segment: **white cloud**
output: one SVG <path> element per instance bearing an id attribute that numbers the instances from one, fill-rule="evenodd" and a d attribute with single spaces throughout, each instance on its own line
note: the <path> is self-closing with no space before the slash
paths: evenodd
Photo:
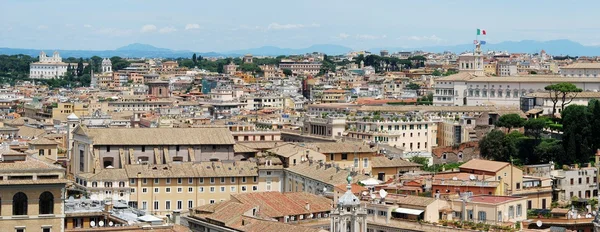
<path id="1" fill-rule="evenodd" d="M 264 29 L 259 26 L 255 26 L 243 25 L 238 26 L 240 27 L 230 29 L 231 31 L 246 30 L 262 30 Z"/>
<path id="2" fill-rule="evenodd" d="M 144 33 L 147 32 L 153 32 L 157 30 L 157 27 L 156 26 L 151 24 L 149 24 L 142 26 L 142 27 L 140 31 Z"/>
<path id="3" fill-rule="evenodd" d="M 39 30 L 44 30 L 48 29 L 48 26 L 44 25 L 40 25 L 36 28 Z"/>
<path id="4" fill-rule="evenodd" d="M 381 36 L 366 34 L 358 34 L 355 36 L 357 39 L 366 40 L 373 40 L 381 38 L 379 37 Z M 387 36 L 383 36 L 384 39 Z"/>
<path id="5" fill-rule="evenodd" d="M 87 28 L 91 28 L 93 26 L 89 24 L 84 24 L 83 27 Z"/>
<path id="6" fill-rule="evenodd" d="M 345 33 L 341 33 L 336 37 L 343 39 L 345 39 L 349 37 L 350 35 Z"/>
<path id="7" fill-rule="evenodd" d="M 95 34 L 104 35 L 112 37 L 119 37 L 128 36 L 132 34 L 133 32 L 132 30 L 128 30 L 115 28 L 99 28 L 101 29 L 94 30 L 94 32 Z"/>
<path id="8" fill-rule="evenodd" d="M 198 24 L 188 24 L 185 26 L 185 30 L 187 30 L 200 29 L 200 25 Z"/>
<path id="9" fill-rule="evenodd" d="M 177 29 L 171 26 L 167 27 L 164 27 L 159 30 L 159 33 L 164 33 L 162 34 L 169 33 L 177 31 Z"/>
<path id="10" fill-rule="evenodd" d="M 296 29 L 314 27 L 320 27 L 320 24 L 313 23 L 313 24 L 306 25 L 302 24 L 286 24 L 272 23 L 268 25 L 267 29 L 270 30 L 281 30 Z"/>
<path id="11" fill-rule="evenodd" d="M 443 39 L 436 36 L 437 35 L 434 35 L 430 36 L 408 36 L 397 38 L 399 39 L 415 41 L 424 41 L 435 42 L 439 42 L 443 41 Z"/>

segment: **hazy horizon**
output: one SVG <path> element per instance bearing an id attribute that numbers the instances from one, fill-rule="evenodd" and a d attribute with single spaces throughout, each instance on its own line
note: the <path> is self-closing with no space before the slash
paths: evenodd
<path id="1" fill-rule="evenodd" d="M 595 24 L 593 10 L 600 6 L 600 1 L 581 1 L 576 4 L 589 6 L 573 11 L 564 11 L 573 3 L 560 1 L 547 1 L 542 4 L 535 2 L 509 0 L 500 2 L 485 2 L 461 0 L 449 1 L 344 1 L 340 0 L 324 1 L 309 0 L 297 2 L 285 2 L 270 0 L 255 2 L 240 1 L 220 2 L 179 2 L 134 0 L 85 2 L 73 0 L 47 1 L 34 0 L 30 1 L 3 0 L 5 11 L 0 22 L 0 47 L 40 49 L 85 50 L 111 50 L 134 43 L 150 44 L 156 47 L 204 52 L 222 52 L 266 46 L 274 46 L 284 48 L 303 48 L 318 44 L 331 44 L 344 46 L 357 50 L 385 47 L 417 48 L 422 47 L 465 44 L 472 43 L 477 28 L 485 29 L 488 35 L 482 38 L 489 43 L 528 40 L 546 41 L 560 39 L 567 39 L 586 45 L 600 45 L 597 41 L 600 35 Z"/>

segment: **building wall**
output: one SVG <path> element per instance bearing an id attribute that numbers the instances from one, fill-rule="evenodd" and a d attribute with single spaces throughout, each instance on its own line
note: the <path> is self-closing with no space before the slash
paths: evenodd
<path id="1" fill-rule="evenodd" d="M 526 197 L 526 209 L 530 209 L 530 205 L 532 210 L 533 209 L 550 209 L 552 201 L 552 192 L 545 191 L 547 192 L 535 193 L 535 192 L 528 194 L 521 194 L 518 196 L 522 196 Z M 544 204 L 545 201 L 545 206 Z"/>
<path id="2" fill-rule="evenodd" d="M 258 177 L 247 176 L 249 177 L 217 177 L 191 178 L 192 182 L 190 184 L 190 178 L 181 178 L 181 185 L 178 181 L 178 178 L 146 178 L 146 183 L 143 178 L 136 178 L 129 184 L 136 187 L 132 187 L 132 194 L 130 198 L 131 201 L 136 201 L 138 209 L 144 209 L 144 202 L 146 202 L 146 211 L 162 215 L 170 214 L 175 210 L 180 210 L 187 211 L 189 208 L 190 200 L 193 207 L 229 200 L 231 195 L 239 193 L 265 191 L 259 188 Z M 158 202 L 158 209 L 155 209 L 154 202 Z M 170 208 L 167 210 L 167 201 L 170 201 Z M 181 208 L 178 208 L 178 201 L 181 201 Z M 167 188 L 170 188 L 170 192 L 167 192 Z M 166 182 L 170 179 L 170 183 Z"/>
<path id="3" fill-rule="evenodd" d="M 357 171 L 361 173 L 370 173 L 372 168 L 372 163 L 371 161 L 372 157 L 376 156 L 376 152 L 357 152 L 355 153 L 325 153 L 325 162 L 332 162 L 335 164 L 339 165 L 340 168 L 353 167 Z M 358 166 L 355 166 L 357 160 L 358 162 Z M 365 159 L 367 159 L 366 166 L 365 165 Z M 346 159 L 342 158 L 346 157 Z"/>
<path id="4" fill-rule="evenodd" d="M 108 161 L 112 159 L 112 166 L 115 168 L 123 168 L 124 165 L 131 164 L 131 155 L 135 161 L 147 159 L 150 164 L 161 163 L 165 163 L 177 161 L 186 162 L 191 161 L 189 158 L 190 156 L 189 148 L 191 148 L 196 161 L 209 161 L 210 159 L 231 160 L 234 158 L 233 145 L 202 145 L 190 146 L 184 145 L 162 146 L 155 146 L 151 145 L 143 146 L 130 146 L 126 145 L 120 146 L 106 146 L 98 145 L 93 147 L 93 149 L 98 149 L 101 167 L 104 167 L 104 160 Z M 126 163 L 121 163 L 120 152 L 123 152 Z M 155 148 L 160 156 L 160 161 L 155 159 Z M 168 155 L 171 160 L 165 160 L 165 148 Z M 76 141 L 77 144 L 81 144 L 87 147 L 86 144 L 80 141 Z"/>
<path id="5" fill-rule="evenodd" d="M 523 198 L 495 205 L 485 203 L 475 202 L 469 202 L 463 212 L 462 203 L 460 202 L 452 202 L 452 209 L 456 211 L 461 211 L 467 215 L 469 210 L 472 210 L 473 214 L 473 221 L 480 221 L 479 212 L 485 212 L 486 219 L 485 223 L 493 224 L 499 222 L 498 213 L 502 214 L 501 222 L 514 222 L 526 220 L 527 218 L 526 200 Z M 514 214 L 513 212 L 514 217 L 510 217 L 509 213 L 509 209 L 512 205 Z M 520 207 L 521 211 L 517 217 L 518 205 L 522 205 Z M 468 219 L 468 216 L 465 217 Z"/>
<path id="6" fill-rule="evenodd" d="M 492 103 L 501 106 L 520 106 L 520 97 L 524 96 L 529 93 L 544 91 L 544 87 L 552 83 L 549 82 L 473 82 L 443 81 L 454 83 L 453 88 L 455 92 L 458 92 L 459 96 L 455 97 L 453 102 L 437 100 L 436 94 L 434 94 L 434 105 L 463 105 L 461 93 L 466 97 L 467 105 L 474 106 Z M 600 82 L 573 82 L 574 85 L 586 91 L 596 91 L 600 89 Z M 506 97 L 507 90 L 510 90 L 510 97 Z M 502 93 L 501 98 L 498 93 L 501 89 Z M 441 88 L 436 85 L 435 89 Z M 480 94 L 476 94 L 478 90 Z M 516 90 L 517 95 L 514 94 Z"/>
<path id="7" fill-rule="evenodd" d="M 64 185 L 30 185 L 8 186 L 3 186 L 0 190 L 1 201 L 0 216 L 0 231 L 14 231 L 16 227 L 20 227 L 23 226 L 26 230 L 24 231 L 41 231 L 43 226 L 51 226 L 52 231 L 62 231 L 64 220 L 64 198 L 65 194 Z M 54 205 L 53 207 L 54 215 L 42 216 L 39 215 L 39 196 L 46 191 L 51 192 L 54 197 Z M 13 197 L 17 192 L 22 192 L 26 194 L 28 199 L 28 204 L 27 215 L 12 215 L 12 203 Z"/>
<path id="8" fill-rule="evenodd" d="M 598 193 L 597 186 L 598 186 L 597 179 L 597 169 L 594 167 L 590 168 L 585 168 L 565 171 L 561 170 L 557 170 L 553 171 L 553 176 L 565 176 L 562 178 L 555 180 L 557 188 L 563 190 L 558 194 L 559 200 L 570 202 L 574 197 L 587 199 L 597 197 Z"/>
<path id="9" fill-rule="evenodd" d="M 354 137 L 360 139 L 366 139 L 361 136 L 367 134 L 372 137 L 374 141 L 401 148 L 406 152 L 420 151 L 430 153 L 433 147 L 437 146 L 437 132 L 438 128 L 437 123 L 430 121 L 404 121 L 400 120 L 398 121 L 370 122 L 357 122 L 356 125 L 351 125 L 349 133 L 350 137 Z"/>
<path id="10" fill-rule="evenodd" d="M 281 141 L 281 134 L 277 132 L 278 133 L 272 132 L 267 132 L 259 131 L 253 132 L 251 131 L 237 132 L 233 131 L 232 134 L 234 138 L 234 140 L 239 141 Z"/>
<path id="11" fill-rule="evenodd" d="M 312 179 L 306 177 L 289 171 L 285 171 L 284 192 L 306 192 L 314 194 L 322 194 L 325 187 L 329 191 L 333 191 L 334 186 L 330 184 L 320 181 Z"/>
<path id="12" fill-rule="evenodd" d="M 377 178 L 379 173 L 384 173 L 384 177 L 383 181 L 386 181 L 398 174 L 407 172 L 420 170 L 420 168 L 416 167 L 378 167 L 376 168 L 372 168 L 371 175 L 375 178 Z"/>

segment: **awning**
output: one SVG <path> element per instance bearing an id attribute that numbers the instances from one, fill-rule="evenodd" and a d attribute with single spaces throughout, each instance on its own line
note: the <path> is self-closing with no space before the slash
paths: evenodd
<path id="1" fill-rule="evenodd" d="M 422 210 L 411 209 L 405 208 L 396 208 L 393 212 L 400 213 L 415 215 L 419 215 L 424 211 Z"/>

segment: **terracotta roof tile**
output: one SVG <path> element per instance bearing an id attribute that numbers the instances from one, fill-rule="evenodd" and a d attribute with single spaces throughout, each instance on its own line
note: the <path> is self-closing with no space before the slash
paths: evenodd
<path id="1" fill-rule="evenodd" d="M 378 156 L 370 158 L 372 163 L 371 165 L 373 168 L 394 167 L 420 167 L 423 165 L 400 159 L 401 158 L 390 159 L 384 156 Z"/>

